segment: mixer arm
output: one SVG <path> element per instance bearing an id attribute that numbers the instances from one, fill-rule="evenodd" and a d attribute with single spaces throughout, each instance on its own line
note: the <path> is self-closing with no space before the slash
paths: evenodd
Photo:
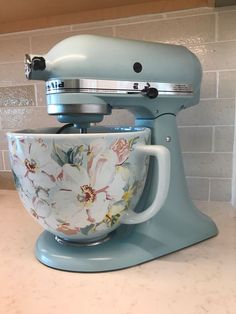
<path id="1" fill-rule="evenodd" d="M 77 35 L 63 40 L 57 44 L 45 55 L 26 55 L 25 64 L 25 74 L 28 79 L 39 80 L 45 80 L 47 89 L 48 114 L 56 115 L 60 122 L 78 124 L 84 121 L 88 124 L 92 122 L 100 122 L 105 114 L 110 114 L 113 108 L 129 110 L 135 114 L 136 118 L 154 118 L 167 112 L 175 114 L 180 110 L 196 104 L 199 100 L 201 76 L 202 72 L 200 63 L 196 56 L 183 46 L 139 41 L 88 35 Z"/>

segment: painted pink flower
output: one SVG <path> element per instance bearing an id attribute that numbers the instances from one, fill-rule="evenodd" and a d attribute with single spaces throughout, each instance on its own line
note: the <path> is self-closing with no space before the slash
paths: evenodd
<path id="1" fill-rule="evenodd" d="M 118 160 L 117 166 L 122 164 L 127 160 L 129 156 L 130 146 L 127 140 L 122 138 L 121 138 L 119 139 L 118 139 L 111 145 L 111 149 L 116 153 Z"/>
<path id="2" fill-rule="evenodd" d="M 80 233 L 80 228 L 78 227 L 71 227 L 69 223 L 61 223 L 57 228 L 56 230 L 65 234 L 66 235 L 74 235 L 78 233 L 79 231 Z"/>

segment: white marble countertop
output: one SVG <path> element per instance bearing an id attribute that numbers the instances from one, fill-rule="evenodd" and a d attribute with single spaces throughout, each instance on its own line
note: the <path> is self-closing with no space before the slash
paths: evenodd
<path id="1" fill-rule="evenodd" d="M 213 218 L 219 229 L 219 236 L 196 245 L 145 264 L 124 270 L 112 272 L 92 274 L 74 273 L 55 270 L 44 266 L 36 260 L 33 253 L 35 241 L 42 230 L 23 208 L 15 191 L 6 191 L 0 190 L 0 211 L 1 215 L 0 224 L 1 235 L 0 246 L 0 313 L 5 314 L 48 314 L 73 313 L 88 314 L 92 313 L 113 314 L 137 314 L 141 313 L 156 314 L 232 314 L 236 314 L 236 211 L 227 203 L 205 203 L 198 202 L 197 206 Z"/>

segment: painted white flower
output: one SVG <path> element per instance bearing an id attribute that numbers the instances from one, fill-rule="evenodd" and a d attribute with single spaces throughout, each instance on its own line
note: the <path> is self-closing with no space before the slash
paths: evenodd
<path id="1" fill-rule="evenodd" d="M 121 198 L 123 194 L 123 190 L 122 188 L 125 182 L 119 182 L 115 183 L 116 178 L 115 171 L 116 156 L 111 156 L 112 152 L 103 152 L 101 154 L 89 156 L 87 164 L 79 169 L 67 164 L 63 166 L 63 178 L 60 183 L 60 187 L 55 196 L 55 208 L 57 212 L 58 220 L 63 223 L 63 228 L 66 223 L 66 232 L 68 232 L 68 227 L 73 228 L 77 227 L 82 228 L 87 226 L 92 223 L 96 224 L 102 221 L 108 211 L 109 204 L 114 201 Z M 60 227 L 59 232 L 64 230 Z M 111 184 L 113 188 L 111 189 Z"/>
<path id="2" fill-rule="evenodd" d="M 21 140 L 20 138 L 11 143 L 10 147 L 10 154 L 12 169 L 17 178 L 26 178 L 28 180 L 24 180 L 24 185 L 25 183 L 27 187 L 27 181 L 29 186 L 33 184 L 40 185 L 46 188 L 52 187 L 55 183 L 57 174 L 60 168 L 50 157 L 50 151 L 45 143 L 40 138 L 29 141 L 22 138 Z"/>
<path id="3" fill-rule="evenodd" d="M 52 209 L 52 205 L 50 201 L 50 190 L 49 188 L 45 188 L 41 186 L 37 186 L 29 180 L 28 179 L 28 178 L 23 177 L 18 180 L 18 186 L 17 188 L 23 203 L 28 212 L 38 219 L 44 220 L 50 216 L 51 214 Z"/>

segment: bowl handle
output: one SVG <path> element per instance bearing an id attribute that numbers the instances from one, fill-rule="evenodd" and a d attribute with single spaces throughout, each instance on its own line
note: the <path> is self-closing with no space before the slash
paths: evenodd
<path id="1" fill-rule="evenodd" d="M 141 145 L 134 148 L 138 153 L 145 154 L 153 156 L 157 159 L 158 163 L 158 182 L 155 199 L 149 207 L 145 210 L 140 213 L 137 213 L 132 210 L 128 210 L 121 218 L 121 223 L 126 224 L 135 224 L 144 222 L 156 215 L 158 211 L 162 208 L 166 199 L 168 193 L 170 181 L 170 153 L 168 149 L 164 146 L 160 145 Z"/>

